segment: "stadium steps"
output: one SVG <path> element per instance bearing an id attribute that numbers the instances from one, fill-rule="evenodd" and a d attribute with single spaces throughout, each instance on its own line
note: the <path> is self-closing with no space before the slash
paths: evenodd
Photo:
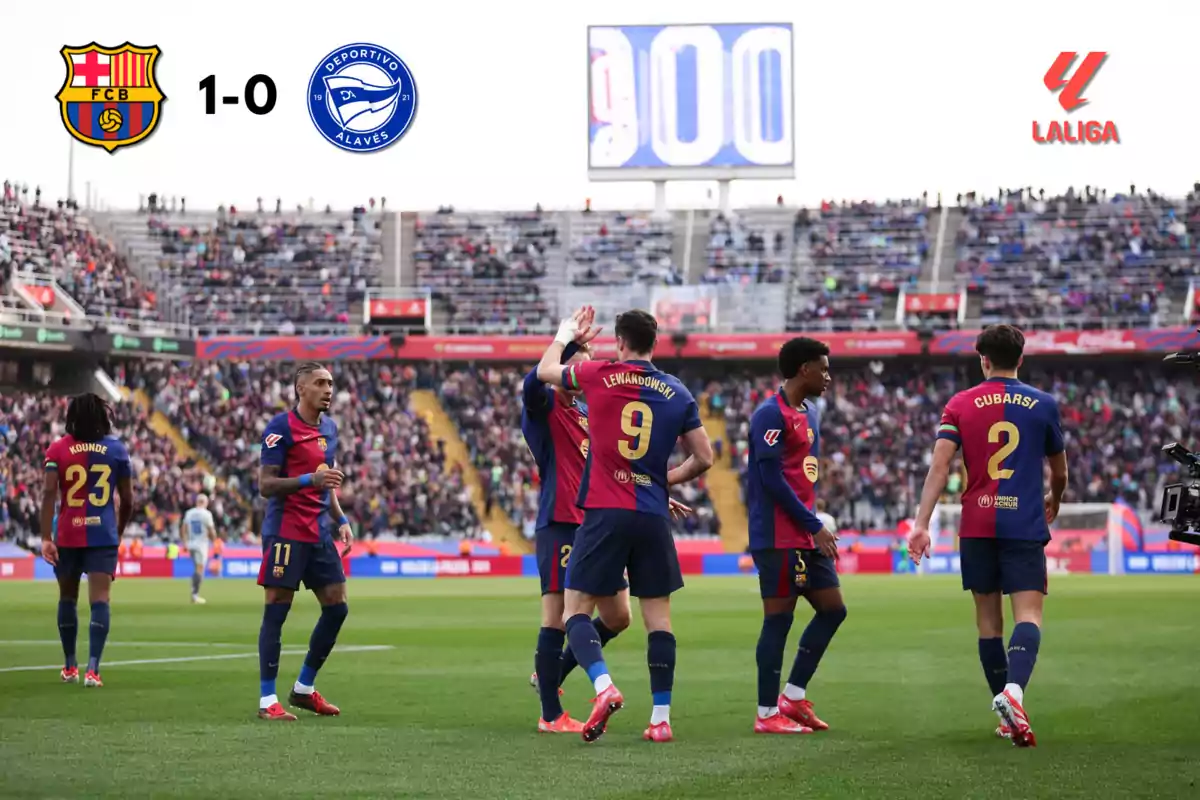
<path id="1" fill-rule="evenodd" d="M 960 208 L 943 207 L 940 211 L 933 212 L 929 220 L 935 235 L 934 256 L 928 259 L 923 267 L 921 281 L 933 284 L 933 291 L 951 291 L 955 283 L 958 248 L 957 237 L 964 220 L 964 214 Z M 930 274 L 924 274 L 927 269 Z"/>
<path id="2" fill-rule="evenodd" d="M 724 413 L 712 414 L 706 398 L 702 398 L 700 404 L 702 411 L 702 422 L 711 440 L 722 442 L 722 455 L 705 475 L 710 497 L 713 502 L 720 523 L 721 537 L 724 548 L 727 552 L 744 552 L 748 543 L 748 519 L 742 497 L 739 474 L 732 460 Z"/>
<path id="3" fill-rule="evenodd" d="M 410 404 L 413 411 L 426 417 L 429 422 L 432 437 L 446 442 L 447 470 L 456 464 L 461 465 L 465 478 L 470 482 L 472 503 L 485 528 L 491 533 L 494 543 L 506 542 L 514 553 L 532 552 L 532 545 L 524 539 L 517 528 L 496 502 L 490 516 L 485 516 L 484 485 L 478 471 L 471 461 L 468 448 L 462 439 L 456 426 L 443 407 L 435 392 L 428 390 L 417 390 L 412 393 Z"/>
<path id="4" fill-rule="evenodd" d="M 140 389 L 132 392 L 126 387 L 121 390 L 126 398 L 135 403 L 150 415 L 148 425 L 152 431 L 170 440 L 179 454 L 194 461 L 198 466 L 206 472 L 212 475 L 213 471 L 205 458 L 190 445 L 180 432 L 163 413 L 153 408 L 152 401 L 145 391 Z"/>

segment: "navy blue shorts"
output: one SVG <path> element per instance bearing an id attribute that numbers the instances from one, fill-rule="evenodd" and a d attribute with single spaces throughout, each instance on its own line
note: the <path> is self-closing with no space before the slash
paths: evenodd
<path id="1" fill-rule="evenodd" d="M 332 584 L 345 583 L 346 579 L 341 558 L 332 539 L 326 538 L 319 542 L 304 542 L 284 539 L 276 536 L 266 536 L 263 541 L 263 556 L 258 578 L 258 585 L 298 590 L 301 580 L 307 589 L 314 591 Z"/>
<path id="2" fill-rule="evenodd" d="M 542 594 L 562 593 L 565 588 L 567 569 L 574 543 L 577 526 L 563 523 L 553 523 L 537 530 L 535 536 L 537 561 Z"/>
<path id="3" fill-rule="evenodd" d="M 628 586 L 632 595 L 641 598 L 665 597 L 681 589 L 684 584 L 673 537 L 667 517 L 638 511 L 614 509 L 590 509 L 585 512 L 584 523 L 577 529 L 567 572 L 567 588 L 600 597 L 614 596 Z M 624 578 L 627 570 L 628 584 Z"/>
<path id="4" fill-rule="evenodd" d="M 54 569 L 56 577 L 78 580 L 84 573 L 97 575 L 106 574 L 115 578 L 118 561 L 118 546 L 103 546 L 99 547 L 58 547 L 58 563 Z"/>
<path id="5" fill-rule="evenodd" d="M 767 599 L 801 596 L 807 592 L 841 587 L 835 560 L 826 556 L 818 550 L 784 549 L 766 549 L 752 552 L 752 556 L 758 572 L 761 597 Z"/>
<path id="6" fill-rule="evenodd" d="M 1048 594 L 1048 575 L 1045 554 L 1046 541 L 986 538 L 959 538 L 961 573 L 963 589 L 977 594 L 989 594 L 1000 592 L 1007 594 L 1024 591 L 1036 591 Z"/>

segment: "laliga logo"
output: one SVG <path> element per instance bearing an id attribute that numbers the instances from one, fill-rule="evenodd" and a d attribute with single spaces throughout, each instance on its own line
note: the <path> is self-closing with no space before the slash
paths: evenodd
<path id="1" fill-rule="evenodd" d="M 1071 113 L 1089 102 L 1082 95 L 1108 56 L 1106 52 L 1089 52 L 1082 62 L 1068 78 L 1067 72 L 1078 56 L 1075 52 L 1061 52 L 1044 76 L 1044 84 L 1051 93 L 1061 90 L 1058 101 L 1066 112 Z M 1035 143 L 1093 144 L 1120 143 L 1116 125 L 1111 121 L 1103 122 L 1078 120 L 1074 125 L 1069 121 L 1050 121 L 1043 136 L 1039 121 L 1034 120 L 1032 124 L 1032 136 Z"/>

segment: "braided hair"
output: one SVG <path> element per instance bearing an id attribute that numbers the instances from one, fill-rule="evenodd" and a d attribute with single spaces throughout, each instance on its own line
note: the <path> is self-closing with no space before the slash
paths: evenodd
<path id="1" fill-rule="evenodd" d="M 303 377 L 316 371 L 324 369 L 322 364 L 315 362 L 304 362 L 299 365 L 296 370 L 294 375 L 293 386 L 296 395 L 297 403 L 300 398 L 299 382 Z"/>
<path id="2" fill-rule="evenodd" d="M 85 393 L 72 398 L 69 404 L 66 417 L 66 432 L 78 441 L 89 442 L 96 442 L 113 433 L 108 404 L 99 396 L 93 393 Z"/>

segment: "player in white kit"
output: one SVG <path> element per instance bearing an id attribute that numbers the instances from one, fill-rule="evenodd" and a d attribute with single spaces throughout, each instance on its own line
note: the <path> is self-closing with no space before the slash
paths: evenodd
<path id="1" fill-rule="evenodd" d="M 208 497 L 200 493 L 196 499 L 195 506 L 187 511 L 181 523 L 182 533 L 194 565 L 194 572 L 192 578 L 192 592 L 191 601 L 195 604 L 203 604 L 207 602 L 198 594 L 208 560 L 210 543 L 216 539 L 216 530 L 213 516 L 208 507 Z"/>

